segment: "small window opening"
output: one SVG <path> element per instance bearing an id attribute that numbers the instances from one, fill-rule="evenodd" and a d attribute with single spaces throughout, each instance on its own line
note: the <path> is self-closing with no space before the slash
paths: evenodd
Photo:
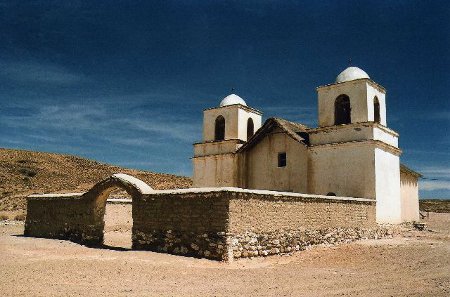
<path id="1" fill-rule="evenodd" d="M 254 131 L 254 124 L 252 118 L 249 118 L 247 122 L 247 141 L 252 135 L 253 137 Z"/>
<path id="2" fill-rule="evenodd" d="M 215 123 L 215 141 L 220 141 L 224 140 L 225 136 L 225 120 L 223 116 L 220 115 L 216 118 Z"/>
<path id="3" fill-rule="evenodd" d="M 283 152 L 278 154 L 278 167 L 285 167 L 287 163 L 287 157 L 285 152 Z"/>
<path id="4" fill-rule="evenodd" d="M 327 195 L 328 196 L 336 196 L 336 194 L 332 192 L 328 192 Z"/>
<path id="5" fill-rule="evenodd" d="M 374 122 L 379 123 L 380 123 L 380 105 L 379 101 L 377 97 L 375 97 L 374 100 Z"/>
<path id="6" fill-rule="evenodd" d="M 350 100 L 348 96 L 346 95 L 341 95 L 336 98 L 335 103 L 335 125 L 346 124 L 352 123 L 351 122 L 351 111 Z"/>

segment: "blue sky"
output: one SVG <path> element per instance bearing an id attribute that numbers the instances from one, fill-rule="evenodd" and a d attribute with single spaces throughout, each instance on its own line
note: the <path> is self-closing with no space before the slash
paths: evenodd
<path id="1" fill-rule="evenodd" d="M 450 197 L 450 103 L 450 4 L 446 1 L 143 1 L 0 1 L 0 146 L 5 147 L 73 154 L 123 166 L 161 172 L 191 175 L 192 143 L 201 140 L 202 110 L 217 105 L 233 88 L 251 106 L 263 111 L 264 117 L 277 116 L 312 126 L 317 126 L 317 86 L 333 82 L 338 73 L 347 67 L 349 59 L 387 89 L 388 126 L 400 133 L 400 145 L 403 150 L 402 162 L 424 174 L 427 179 L 421 182 L 421 197 Z"/>

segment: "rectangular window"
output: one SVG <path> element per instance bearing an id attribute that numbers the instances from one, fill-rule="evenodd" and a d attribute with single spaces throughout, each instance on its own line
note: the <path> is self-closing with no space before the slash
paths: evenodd
<path id="1" fill-rule="evenodd" d="M 284 167 L 286 166 L 287 156 L 286 158 L 286 153 L 284 152 L 280 153 L 278 153 L 278 167 Z"/>

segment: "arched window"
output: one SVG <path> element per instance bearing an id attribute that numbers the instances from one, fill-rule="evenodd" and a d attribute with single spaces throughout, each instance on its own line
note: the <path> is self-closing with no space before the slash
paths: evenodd
<path id="1" fill-rule="evenodd" d="M 247 122 L 247 141 L 252 135 L 253 137 L 254 131 L 254 124 L 252 118 L 249 118 Z"/>
<path id="2" fill-rule="evenodd" d="M 216 118 L 215 123 L 215 141 L 219 141 L 224 140 L 225 136 L 225 120 L 223 116 L 220 115 Z"/>
<path id="3" fill-rule="evenodd" d="M 328 191 L 327 196 L 335 196 L 337 195 L 333 192 L 329 192 Z"/>
<path id="4" fill-rule="evenodd" d="M 380 104 L 378 99 L 375 95 L 374 100 L 374 122 L 380 123 Z"/>
<path id="5" fill-rule="evenodd" d="M 336 98 L 335 103 L 335 125 L 346 124 L 352 123 L 351 122 L 351 111 L 350 100 L 348 96 L 346 95 L 341 95 Z"/>

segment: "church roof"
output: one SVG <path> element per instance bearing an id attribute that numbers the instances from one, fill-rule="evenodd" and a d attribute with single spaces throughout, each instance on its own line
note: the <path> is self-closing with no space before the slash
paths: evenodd
<path id="1" fill-rule="evenodd" d="M 336 83 L 340 83 L 348 81 L 356 80 L 357 79 L 361 79 L 365 78 L 370 79 L 369 75 L 363 70 L 357 67 L 351 67 L 347 68 L 338 75 L 336 79 Z"/>
<path id="2" fill-rule="evenodd" d="M 423 177 L 422 174 L 419 173 L 409 168 L 405 165 L 404 164 L 400 164 L 400 171 L 414 176 L 418 178 L 422 178 Z"/>
<path id="3" fill-rule="evenodd" d="M 227 106 L 231 105 L 240 104 L 244 106 L 247 106 L 246 102 L 240 97 L 238 95 L 234 94 L 231 94 L 227 96 L 220 102 L 220 107 Z"/>
<path id="4" fill-rule="evenodd" d="M 275 128 L 277 127 L 284 131 L 285 133 L 296 141 L 306 146 L 309 145 L 309 136 L 307 131 L 308 127 L 304 125 L 279 118 L 271 118 L 267 119 L 263 125 L 243 146 L 239 148 L 238 152 L 244 151 L 251 148 L 259 142 L 268 134 Z"/>

